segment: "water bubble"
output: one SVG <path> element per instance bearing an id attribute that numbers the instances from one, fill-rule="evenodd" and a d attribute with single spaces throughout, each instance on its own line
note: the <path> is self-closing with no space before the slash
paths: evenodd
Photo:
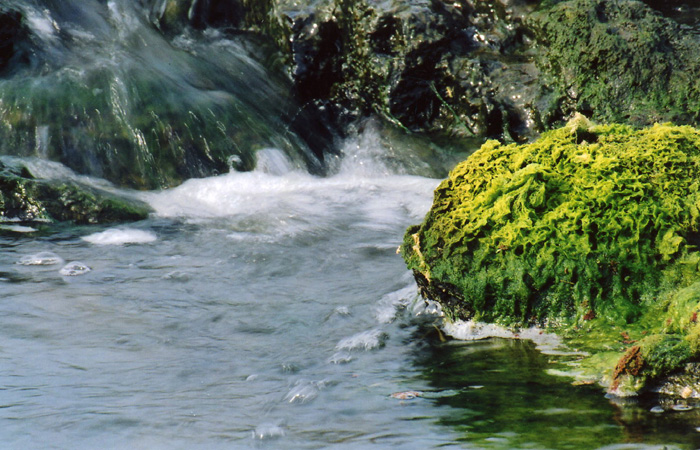
<path id="1" fill-rule="evenodd" d="M 290 403 L 306 403 L 316 398 L 320 392 L 319 383 L 302 380 L 297 383 L 287 394 L 284 398 L 284 400 Z"/>
<path id="2" fill-rule="evenodd" d="M 374 329 L 358 333 L 347 338 L 342 339 L 335 347 L 339 350 L 371 350 L 383 346 L 387 338 L 387 335 L 379 329 Z"/>
<path id="3" fill-rule="evenodd" d="M 688 405 L 682 404 L 674 404 L 671 408 L 672 410 L 677 411 L 689 411 L 693 409 L 693 407 Z"/>
<path id="4" fill-rule="evenodd" d="M 253 432 L 253 438 L 260 440 L 279 438 L 285 436 L 285 431 L 283 427 L 279 425 L 271 424 L 265 424 L 257 427 Z"/>
<path id="5" fill-rule="evenodd" d="M 345 351 L 339 351 L 329 358 L 329 362 L 333 364 L 342 364 L 349 363 L 353 358 L 351 354 L 349 352 Z"/>
<path id="6" fill-rule="evenodd" d="M 91 271 L 91 268 L 83 263 L 78 261 L 73 262 L 69 263 L 62 268 L 59 273 L 64 276 L 77 276 L 85 274 Z"/>
<path id="7" fill-rule="evenodd" d="M 35 254 L 22 257 L 17 263 L 21 265 L 53 265 L 58 264 L 63 262 L 63 259 L 56 254 L 55 253 L 46 251 Z"/>
<path id="8" fill-rule="evenodd" d="M 340 306 L 336 308 L 335 307 L 334 313 L 335 313 L 342 316 L 348 316 L 352 313 L 350 313 L 350 309 L 346 306 Z"/>

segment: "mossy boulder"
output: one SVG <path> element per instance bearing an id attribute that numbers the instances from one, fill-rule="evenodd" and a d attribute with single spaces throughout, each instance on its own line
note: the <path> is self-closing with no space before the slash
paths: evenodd
<path id="1" fill-rule="evenodd" d="M 562 128 L 542 134 L 540 139 L 528 145 L 504 145 L 491 140 L 454 169 L 436 191 L 433 206 L 421 225 L 409 228 L 400 251 L 415 274 L 423 295 L 439 301 L 450 320 L 472 319 L 515 327 L 533 325 L 549 327 L 597 357 L 589 361 L 599 374 L 607 373 L 607 384 L 621 392 L 637 390 L 700 356 L 700 251 L 700 131 L 688 126 L 656 125 L 642 130 L 623 125 L 594 125 L 580 115 Z M 621 383 L 628 377 L 635 383 Z M 599 354 L 612 352 L 603 359 Z"/>
<path id="2" fill-rule="evenodd" d="M 682 124 L 698 124 L 700 120 L 700 61 L 697 56 L 700 51 L 700 43 L 692 31 L 667 18 L 640 1 L 586 0 L 557 1 L 553 6 L 541 8 L 530 17 L 529 22 L 533 27 L 540 50 L 535 59 L 541 72 L 542 98 L 546 98 L 548 90 L 555 105 L 566 117 L 576 110 L 601 121 L 630 123 L 637 126 L 669 121 Z"/>
<path id="3" fill-rule="evenodd" d="M 27 167 L 21 164 L 0 162 L 0 222 L 70 222 L 80 224 L 90 224 L 135 221 L 145 219 L 153 211 L 146 203 L 71 179 L 44 179 L 36 178 Z"/>

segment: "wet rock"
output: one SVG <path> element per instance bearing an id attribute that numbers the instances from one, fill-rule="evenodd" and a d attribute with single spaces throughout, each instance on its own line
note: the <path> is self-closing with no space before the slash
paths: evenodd
<path id="1" fill-rule="evenodd" d="M 224 24 L 204 20 L 208 25 L 255 31 L 270 37 L 283 54 L 302 102 L 319 106 L 343 130 L 366 115 L 377 115 L 404 129 L 429 135 L 476 136 L 520 141 L 534 138 L 540 132 L 560 125 L 575 112 L 583 112 L 595 119 L 643 125 L 670 120 L 679 123 L 697 123 L 700 112 L 700 94 L 693 81 L 700 67 L 696 57 L 700 44 L 678 25 L 639 1 L 617 2 L 608 0 L 530 1 L 522 0 L 504 1 L 462 0 L 411 2 L 404 0 L 369 2 L 359 0 L 271 1 L 255 4 L 241 0 L 228 2 L 228 12 L 239 11 Z M 204 18 L 222 3 L 196 2 Z"/>
<path id="2" fill-rule="evenodd" d="M 540 50 L 537 56 L 537 64 L 542 73 L 543 88 L 551 89 L 551 101 L 558 107 L 549 114 L 567 116 L 577 111 L 600 121 L 626 123 L 641 126 L 670 121 L 679 124 L 697 124 L 700 117 L 700 89 L 695 81 L 700 73 L 700 62 L 697 58 L 700 42 L 673 21 L 665 18 L 643 3 L 636 1 L 619 2 L 606 0 L 570 0 L 535 13 L 531 18 Z M 540 117 L 543 124 L 552 123 L 552 117 Z"/>
<path id="3" fill-rule="evenodd" d="M 0 75 L 12 69 L 14 66 L 26 63 L 28 59 L 27 54 L 27 40 L 29 36 L 29 32 L 23 22 L 23 16 L 21 12 L 11 8 L 0 6 Z"/>
<path id="4" fill-rule="evenodd" d="M 657 386 L 653 390 L 660 394 L 672 397 L 687 399 L 700 399 L 700 364 L 696 363 L 688 363 L 682 370 L 667 377 Z"/>
<path id="5" fill-rule="evenodd" d="M 505 145 L 490 140 L 452 172 L 436 190 L 434 204 L 421 225 L 408 229 L 400 253 L 414 272 L 422 295 L 439 302 L 449 320 L 476 320 L 515 327 L 542 325 L 563 336 L 572 347 L 592 354 L 576 364 L 582 378 L 595 377 L 615 395 L 630 395 L 671 374 L 700 356 L 700 269 L 696 243 L 699 196 L 696 183 L 700 175 L 700 129 L 660 124 L 643 130 L 621 125 L 595 125 L 580 115 L 563 128 L 545 133 L 529 145 Z"/>
<path id="6" fill-rule="evenodd" d="M 52 180 L 35 178 L 26 167 L 20 164 L 11 164 L 0 162 L 0 222 L 8 221 L 31 222 L 46 222 L 65 221 L 80 224 L 91 224 L 143 220 L 150 214 L 151 210 L 147 204 L 72 180 Z"/>

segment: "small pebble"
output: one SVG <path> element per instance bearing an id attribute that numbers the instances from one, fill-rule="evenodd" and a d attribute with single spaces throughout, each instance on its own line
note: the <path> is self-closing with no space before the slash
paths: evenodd
<path id="1" fill-rule="evenodd" d="M 657 414 L 660 414 L 664 412 L 664 410 L 662 407 L 658 406 L 655 406 L 650 409 L 650 412 Z"/>
<path id="2" fill-rule="evenodd" d="M 693 394 L 693 390 L 691 387 L 687 386 L 685 387 L 684 387 L 680 394 L 681 397 L 685 399 L 686 399 L 692 396 Z"/>
<path id="3" fill-rule="evenodd" d="M 391 394 L 391 397 L 394 398 L 401 400 L 407 400 L 414 399 L 414 398 L 422 396 L 422 393 L 418 391 L 406 391 L 402 392 L 399 392 Z"/>

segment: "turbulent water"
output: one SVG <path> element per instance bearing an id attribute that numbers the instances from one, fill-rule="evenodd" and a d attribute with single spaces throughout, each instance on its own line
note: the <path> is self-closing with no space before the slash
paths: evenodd
<path id="1" fill-rule="evenodd" d="M 651 444 L 673 444 L 687 449 L 699 444 L 695 412 L 649 413 L 654 402 L 621 405 L 608 401 L 597 387 L 572 387 L 566 379 L 548 375 L 549 359 L 527 342 L 495 339 L 476 342 L 440 342 L 435 326 L 439 318 L 415 296 L 415 286 L 396 251 L 405 226 L 420 221 L 430 204 L 435 179 L 388 173 L 381 159 L 387 152 L 371 132 L 345 145 L 347 155 L 336 175 L 320 179 L 294 168 L 281 151 L 270 149 L 259 156 L 259 170 L 190 181 L 175 189 L 142 194 L 157 210 L 151 220 L 117 227 L 5 228 L 0 239 L 0 285 L 3 293 L 0 305 L 0 448 L 467 448 L 656 448 Z"/>
<path id="2" fill-rule="evenodd" d="M 605 397 L 596 386 L 572 386 L 568 378 L 552 376 L 549 369 L 566 370 L 528 341 L 494 339 L 470 342 L 444 340 L 436 310 L 416 297 L 416 286 L 396 252 L 406 226 L 422 221 L 439 180 L 415 175 L 426 171 L 420 160 L 405 154 L 426 149 L 388 142 L 380 130 L 371 127 L 342 144 L 342 156 L 326 158 L 328 177 L 311 176 L 297 153 L 271 139 L 251 157 L 255 170 L 190 180 L 172 189 L 128 193 L 148 201 L 156 211 L 148 221 L 109 227 L 6 223 L 0 228 L 0 448 L 235 449 L 399 448 L 598 449 L 698 448 L 700 439 L 698 410 L 660 412 L 655 397 L 622 403 Z M 59 34 L 54 2 L 28 2 L 37 36 Z M 27 159 L 33 173 L 53 177 L 78 177 L 64 166 L 41 159 Z M 51 129 L 40 124 L 32 135 L 38 155 L 49 147 Z M 185 55 L 171 76 L 182 81 L 197 60 L 195 52 Z M 127 2 L 85 2 L 85 14 L 122 8 Z M 209 35 L 209 41 L 192 43 L 197 49 L 229 42 Z M 216 94 L 230 99 L 246 91 L 244 79 L 237 92 L 223 91 Z M 43 89 L 52 86 L 44 73 L 32 75 Z M 140 58 L 141 64 L 160 64 L 160 59 Z M 259 106 L 276 102 L 274 90 Z M 116 69 L 109 80 L 120 80 L 124 73 Z M 93 178 L 88 181 L 106 187 L 106 181 Z M 135 56 L 123 47 L 126 60 Z"/>

